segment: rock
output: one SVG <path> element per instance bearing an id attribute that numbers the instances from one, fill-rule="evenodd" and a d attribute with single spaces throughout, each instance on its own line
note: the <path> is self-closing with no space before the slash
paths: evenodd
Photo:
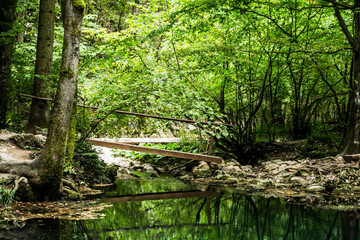
<path id="1" fill-rule="evenodd" d="M 235 160 L 231 159 L 233 160 L 231 160 L 225 164 L 228 166 L 239 166 L 240 168 L 241 164 Z"/>
<path id="2" fill-rule="evenodd" d="M 143 172 L 146 172 L 152 174 L 149 176 L 154 177 L 159 177 L 158 173 L 156 171 L 151 165 L 147 164 L 146 164 L 143 169 Z"/>
<path id="3" fill-rule="evenodd" d="M 174 170 L 170 173 L 171 175 L 178 178 L 182 176 L 187 175 L 190 173 L 184 169 L 186 168 L 184 167 L 182 168 L 181 168 Z"/>
<path id="4" fill-rule="evenodd" d="M 14 159 L 9 155 L 4 153 L 0 153 L 0 162 L 4 161 L 7 162 L 11 161 L 15 161 L 15 159 Z"/>
<path id="5" fill-rule="evenodd" d="M 199 165 L 193 168 L 192 173 L 196 178 L 201 178 L 208 177 L 212 176 L 212 173 L 209 166 L 206 162 L 201 162 Z"/>
<path id="6" fill-rule="evenodd" d="M 223 181 L 225 184 L 236 184 L 240 181 L 236 178 L 231 177 L 226 179 Z"/>
<path id="7" fill-rule="evenodd" d="M 225 173 L 221 173 L 223 174 L 217 174 L 214 179 L 217 180 L 225 180 L 229 178 L 231 178 L 231 176 Z"/>
<path id="8" fill-rule="evenodd" d="M 0 182 L 8 182 L 13 181 L 16 177 L 16 175 L 5 173 L 0 173 Z"/>
<path id="9" fill-rule="evenodd" d="M 247 176 L 247 174 L 242 170 L 241 166 L 230 164 L 226 164 L 225 168 L 224 166 L 222 170 L 225 174 L 235 177 L 242 177 L 242 178 Z"/>
<path id="10" fill-rule="evenodd" d="M 266 190 L 266 186 L 263 186 L 263 185 L 259 183 L 259 184 L 254 185 L 253 188 L 256 190 L 260 190 L 258 191 L 262 190 Z"/>
<path id="11" fill-rule="evenodd" d="M 29 147 L 37 148 L 41 148 L 44 146 L 46 139 L 47 138 L 42 135 L 24 134 L 20 134 L 13 136 L 12 139 L 16 145 L 22 148 Z"/>
<path id="12" fill-rule="evenodd" d="M 132 178 L 129 171 L 125 168 L 119 167 L 119 169 L 117 171 L 116 179 L 125 179 Z"/>
<path id="13" fill-rule="evenodd" d="M 16 137 L 16 133 L 14 133 L 4 129 L 1 129 L 0 132 L 0 142 L 4 141 L 3 142 L 9 141 L 9 139 L 12 139 L 15 135 Z"/>
<path id="14" fill-rule="evenodd" d="M 304 179 L 300 177 L 295 176 L 290 178 L 290 183 L 294 186 L 303 186 L 308 184 L 308 182 Z"/>
<path id="15" fill-rule="evenodd" d="M 311 185 L 313 186 L 309 186 L 306 190 L 312 192 L 321 192 L 325 190 L 325 188 L 321 186 L 317 185 Z"/>
<path id="16" fill-rule="evenodd" d="M 179 179 L 185 181 L 189 181 L 193 180 L 193 177 L 189 174 L 179 177 Z"/>
<path id="17" fill-rule="evenodd" d="M 272 179 L 271 179 L 267 178 L 269 179 L 259 180 L 259 181 L 258 185 L 259 184 L 266 188 L 271 188 L 275 186 L 275 181 Z"/>
<path id="18" fill-rule="evenodd" d="M 221 169 L 222 165 L 223 164 L 219 164 L 211 162 L 210 164 L 210 168 L 214 170 L 218 170 Z"/>
<path id="19" fill-rule="evenodd" d="M 247 173 L 253 173 L 253 167 L 250 165 L 243 165 L 245 166 L 241 166 L 242 171 L 246 172 Z"/>
<path id="20" fill-rule="evenodd" d="M 73 190 L 66 187 L 64 187 L 63 190 L 63 198 L 69 200 L 78 200 L 80 199 L 80 195 L 79 192 Z"/>

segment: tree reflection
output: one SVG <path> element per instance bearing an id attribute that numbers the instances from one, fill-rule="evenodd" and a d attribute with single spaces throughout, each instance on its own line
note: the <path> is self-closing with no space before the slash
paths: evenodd
<path id="1" fill-rule="evenodd" d="M 342 239 L 347 240 L 357 240 L 359 235 L 359 216 L 360 216 L 357 210 L 353 211 L 347 211 L 341 212 L 341 223 L 342 235 Z"/>
<path id="2" fill-rule="evenodd" d="M 57 239 L 260 239 L 358 239 L 359 215 L 357 211 L 341 212 L 289 204 L 280 199 L 246 195 L 235 193 L 219 192 L 212 189 L 201 191 L 180 184 L 175 186 L 168 183 L 156 185 L 152 182 L 137 182 L 132 185 L 128 182 L 121 187 L 126 196 L 119 196 L 120 188 L 110 195 L 111 197 L 103 201 L 111 200 L 113 206 L 102 211 L 104 217 L 96 220 L 74 221 L 57 220 L 58 223 L 52 221 L 52 235 Z M 16 234 L 27 235 L 31 230 L 37 232 L 35 236 L 40 236 L 44 239 L 51 239 L 42 235 L 41 224 L 49 228 L 48 220 L 43 219 L 41 223 L 27 222 L 28 227 L 16 230 Z M 10 237 L 15 231 L 6 232 Z M 0 232 L 0 238 L 4 236 L 4 232 Z"/>

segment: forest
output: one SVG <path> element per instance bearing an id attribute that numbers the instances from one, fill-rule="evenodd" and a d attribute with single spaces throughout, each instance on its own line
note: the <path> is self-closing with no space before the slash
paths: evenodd
<path id="1" fill-rule="evenodd" d="M 261 0 L 257 1 L 241 0 L 60 0 L 8 0 L 0 2 L 0 129 L 10 132 L 46 135 L 46 142 L 33 160 L 10 162 L 0 158 L 0 173 L 13 173 L 16 187 L 23 177 L 27 179 L 38 200 L 58 200 L 62 193 L 63 179 L 81 149 L 90 137 L 179 137 L 193 142 L 192 151 L 200 153 L 213 149 L 213 154 L 221 157 L 235 168 L 244 170 L 246 165 L 248 177 L 257 174 L 258 166 L 271 154 L 281 153 L 280 160 L 318 158 L 330 175 L 337 171 L 335 163 L 328 160 L 341 161 L 351 169 L 359 169 L 360 151 L 360 0 Z M 321 178 L 321 191 L 333 191 L 341 181 Z M 312 173 L 313 167 L 307 162 L 291 162 L 305 169 Z M 161 162 L 153 158 L 155 170 L 161 173 Z M 292 178 L 293 187 L 303 183 L 303 179 Z M 288 156 L 294 151 L 300 152 L 295 159 Z M 271 164 L 260 165 L 268 172 Z M 227 183 L 240 182 L 232 177 Z"/>
<path id="2" fill-rule="evenodd" d="M 70 239 L 169 239 L 169 235 L 176 239 L 239 239 L 289 238 L 298 239 L 359 239 L 360 170 L 360 0 L 129 0 L 7 0 L 0 2 L 0 238 L 11 239 Z M 221 160 L 217 162 L 201 162 L 132 151 L 108 150 L 112 162 L 101 160 L 106 154 L 91 146 L 102 139 L 126 139 L 160 139 L 160 143 L 140 142 L 140 147 L 181 152 Z M 165 138 L 177 140 L 163 143 Z M 119 157 L 122 163 L 113 164 Z"/>

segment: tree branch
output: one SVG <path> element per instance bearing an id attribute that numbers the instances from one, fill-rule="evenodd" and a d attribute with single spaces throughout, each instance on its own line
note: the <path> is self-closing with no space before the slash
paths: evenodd
<path id="1" fill-rule="evenodd" d="M 338 6 L 336 7 L 340 6 L 346 9 L 354 9 L 354 6 L 340 1 L 332 0 L 322 0 L 329 3 L 333 3 L 331 4 Z"/>
<path id="2" fill-rule="evenodd" d="M 293 39 L 294 38 L 292 34 L 288 32 L 278 24 L 276 20 L 266 15 L 250 10 L 252 11 L 247 11 L 253 13 L 259 16 L 261 16 L 268 19 L 272 22 L 286 35 Z M 295 39 L 294 39 L 295 41 L 297 40 Z"/>
<path id="3" fill-rule="evenodd" d="M 338 5 L 337 6 L 334 2 L 333 4 L 334 10 L 335 11 L 335 15 L 339 22 L 339 24 L 348 41 L 352 48 L 354 48 L 354 41 L 352 36 L 351 35 L 340 12 Z"/>

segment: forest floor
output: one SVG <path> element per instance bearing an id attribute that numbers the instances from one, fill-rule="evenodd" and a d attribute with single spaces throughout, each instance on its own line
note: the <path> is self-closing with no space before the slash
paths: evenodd
<path id="1" fill-rule="evenodd" d="M 272 159 L 260 163 L 254 166 L 240 164 L 234 160 L 227 161 L 226 164 L 208 164 L 204 162 L 190 161 L 186 163 L 171 167 L 167 166 L 161 167 L 139 162 L 126 157 L 114 156 L 113 150 L 103 147 L 94 147 L 99 153 L 99 157 L 108 165 L 112 164 L 118 166 L 117 175 L 118 179 L 134 177 L 133 171 L 140 171 L 148 173 L 152 177 L 157 177 L 163 173 L 193 184 L 224 187 L 249 194 L 258 194 L 267 197 L 279 197 L 291 202 L 301 203 L 306 205 L 327 207 L 339 209 L 346 209 L 360 205 L 360 171 L 358 163 L 354 162 L 347 163 L 340 156 L 317 159 L 311 159 L 307 158 L 294 160 Z M 0 131 L 0 160 L 11 160 L 15 161 L 32 159 L 30 155 L 45 141 L 45 137 L 38 135 L 30 141 L 23 137 L 19 140 L 14 132 Z M 9 175 L 0 173 L 0 179 L 6 180 Z"/>

